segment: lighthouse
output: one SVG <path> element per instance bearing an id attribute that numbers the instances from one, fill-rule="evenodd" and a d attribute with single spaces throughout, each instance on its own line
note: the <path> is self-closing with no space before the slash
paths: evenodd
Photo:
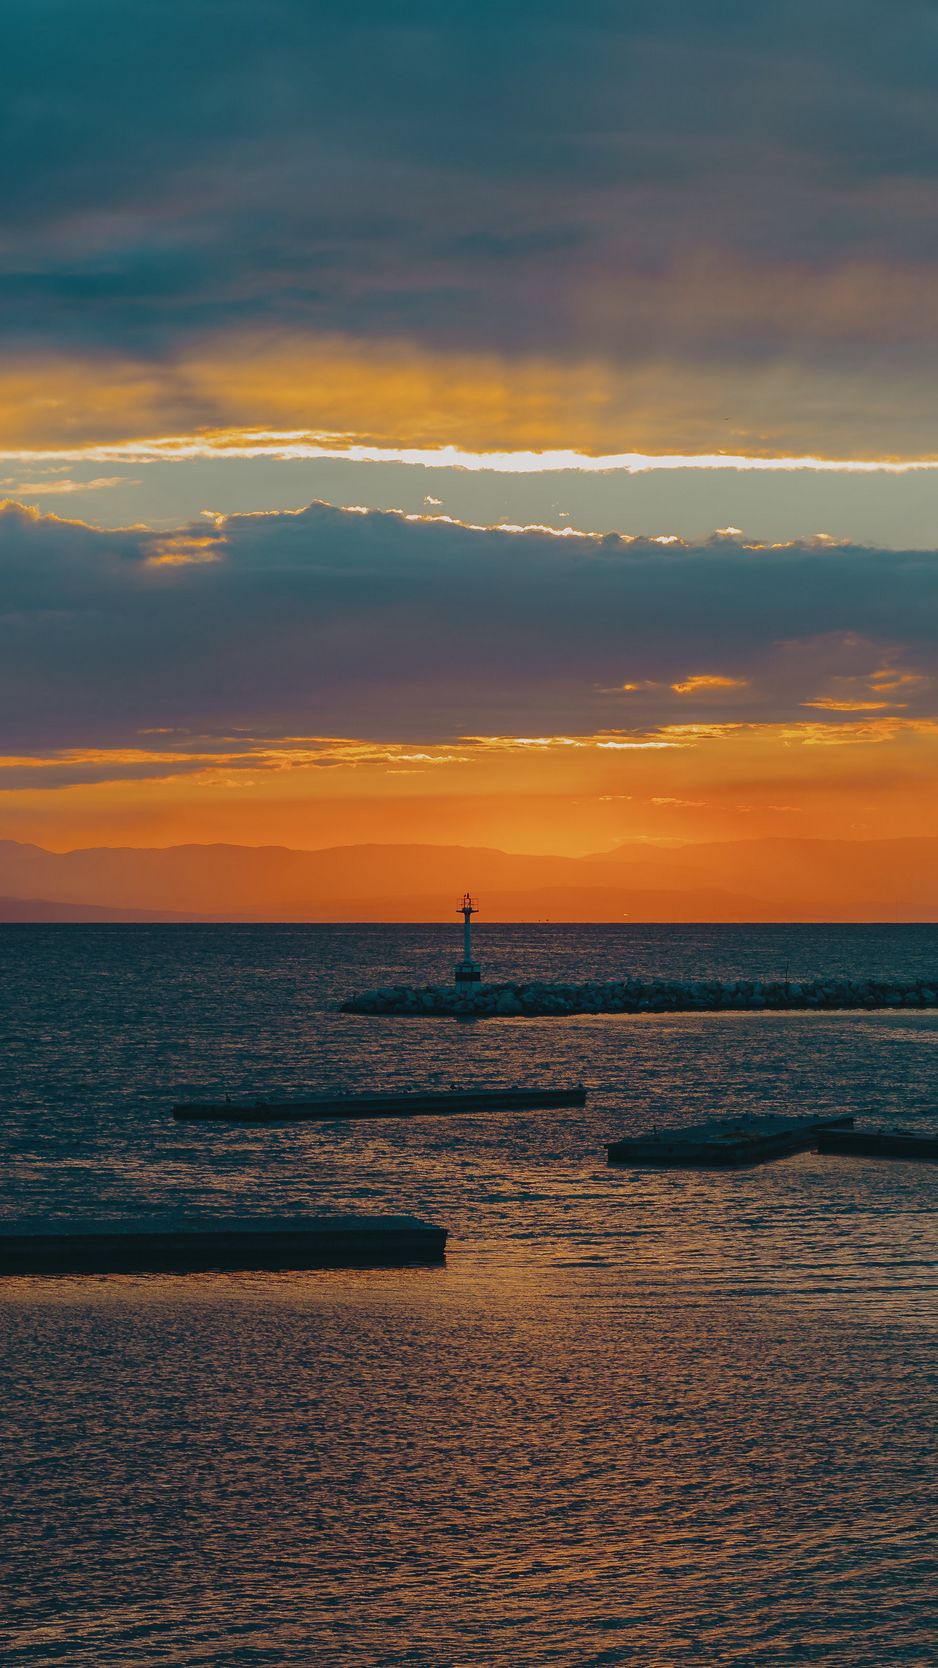
<path id="1" fill-rule="evenodd" d="M 464 916 L 464 935 L 463 958 L 455 966 L 455 981 L 457 992 L 472 993 L 479 987 L 481 980 L 481 971 L 479 965 L 472 960 L 471 933 L 471 918 L 478 910 L 477 902 L 467 891 L 456 911 Z"/>

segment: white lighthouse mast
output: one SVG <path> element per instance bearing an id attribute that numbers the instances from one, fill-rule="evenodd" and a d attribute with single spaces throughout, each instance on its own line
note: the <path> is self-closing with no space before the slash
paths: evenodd
<path id="1" fill-rule="evenodd" d="M 457 909 L 457 913 L 462 913 L 464 920 L 464 938 L 463 959 L 455 966 L 455 981 L 457 989 L 468 993 L 477 989 L 481 981 L 481 968 L 472 958 L 471 933 L 471 918 L 478 910 L 477 902 L 467 891 Z"/>

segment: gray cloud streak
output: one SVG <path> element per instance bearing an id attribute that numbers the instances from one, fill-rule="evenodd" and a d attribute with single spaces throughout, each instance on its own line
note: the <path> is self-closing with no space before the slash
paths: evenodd
<path id="1" fill-rule="evenodd" d="M 812 285 L 857 262 L 909 269 L 926 286 L 938 249 L 938 139 L 932 112 L 938 49 L 933 7 L 917 0 L 752 5 L 751 0 L 565 5 L 550 3 L 311 6 L 304 0 L 179 0 L 128 6 L 119 0 L 10 0 L 0 72 L 4 168 L 0 273 L 3 331 L 11 347 L 70 346 L 170 359 L 188 339 L 238 327 L 401 337 L 435 345 L 650 359 L 682 352 L 713 363 L 802 352 L 819 342 L 834 356 L 902 355 L 913 340 L 929 351 L 935 320 L 890 305 L 880 283 L 851 310 L 835 305 L 811 317 Z M 742 317 L 719 318 L 715 298 L 735 270 L 751 295 L 754 269 L 782 272 L 782 290 Z M 793 281 L 801 287 L 800 318 L 783 300 Z M 717 269 L 687 266 L 702 253 Z"/>
<path id="2" fill-rule="evenodd" d="M 539 734 L 712 721 L 844 723 L 879 711 L 910 718 L 936 712 L 933 678 L 938 671 L 938 553 L 807 547 L 750 550 L 726 539 L 695 547 L 485 531 L 376 513 L 361 515 L 317 504 L 298 515 L 233 516 L 217 527 L 203 522 L 173 537 L 139 530 L 105 532 L 8 507 L 0 513 L 0 746 L 10 754 L 65 747 L 136 745 L 161 749 L 161 736 L 137 739 L 142 730 L 167 727 L 203 734 L 339 736 L 431 741 L 469 734 Z M 741 687 L 694 686 L 682 696 L 670 686 L 717 675 Z M 169 565 L 154 558 L 188 551 L 210 559 Z M 805 708 L 815 698 L 835 705 Z"/>

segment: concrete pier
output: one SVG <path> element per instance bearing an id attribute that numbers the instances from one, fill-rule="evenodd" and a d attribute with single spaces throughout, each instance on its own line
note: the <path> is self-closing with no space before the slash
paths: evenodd
<path id="1" fill-rule="evenodd" d="M 824 1118 L 745 1115 L 738 1118 L 718 1119 L 681 1129 L 651 1131 L 607 1145 L 607 1159 L 610 1164 L 652 1165 L 686 1167 L 735 1167 L 760 1163 L 817 1146 L 821 1131 L 853 1125 L 851 1116 L 835 1116 Z"/>
<path id="2" fill-rule="evenodd" d="M 599 1013 L 636 1014 L 678 1012 L 858 1010 L 938 1008 L 938 973 L 928 981 L 887 981 L 856 979 L 818 979 L 806 981 L 751 980 L 724 981 L 655 979 L 630 977 L 609 981 L 554 982 L 518 981 L 482 985 L 466 992 L 443 984 L 421 987 L 387 986 L 352 997 L 341 1004 L 342 1011 L 353 1014 L 419 1017 L 539 1017 Z"/>
<path id="3" fill-rule="evenodd" d="M 0 1276 L 130 1273 L 188 1273 L 214 1271 L 299 1270 L 347 1266 L 386 1267 L 441 1263 L 448 1231 L 410 1216 L 339 1216 L 284 1219 L 224 1220 L 182 1218 L 158 1222 L 84 1222 L 43 1228 L 28 1224 L 5 1225 L 0 1231 Z"/>
<path id="4" fill-rule="evenodd" d="M 898 1129 L 836 1129 L 823 1130 L 818 1141 L 818 1152 L 833 1154 L 938 1161 L 938 1134 Z"/>

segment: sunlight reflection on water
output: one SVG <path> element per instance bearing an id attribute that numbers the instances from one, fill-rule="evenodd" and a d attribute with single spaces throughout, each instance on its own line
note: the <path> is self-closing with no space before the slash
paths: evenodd
<path id="1" fill-rule="evenodd" d="M 6 1115 L 0 1209 L 8 1217 L 351 1208 L 413 1210 L 452 1229 L 444 1270 L 3 1283 L 4 1498 L 15 1503 L 3 1664 L 524 1664 L 868 1664 L 933 1661 L 935 1168 L 804 1155 L 737 1175 L 608 1169 L 602 1143 L 629 1129 L 748 1109 L 841 1110 L 936 1126 L 934 1013 L 604 1017 L 477 1023 L 354 1019 L 329 1006 L 347 990 L 389 977 L 444 976 L 453 936 L 444 929 L 164 928 L 5 928 L 0 1091 Z M 486 952 L 494 970 L 699 972 L 934 971 L 938 929 L 491 929 Z M 205 1089 L 266 1094 L 339 1081 L 351 1086 L 545 1077 L 595 1085 L 584 1112 L 237 1130 L 175 1126 L 166 1111 L 175 1095 Z"/>

